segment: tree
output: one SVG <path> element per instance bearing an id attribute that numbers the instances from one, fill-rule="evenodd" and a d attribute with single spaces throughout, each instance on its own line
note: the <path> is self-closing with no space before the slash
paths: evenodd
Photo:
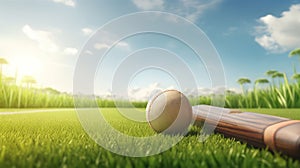
<path id="1" fill-rule="evenodd" d="M 269 83 L 269 80 L 268 80 L 264 78 L 260 78 L 260 79 L 255 80 L 254 89 L 254 97 L 256 105 L 256 106 L 260 108 L 261 106 L 259 99 L 262 98 L 258 95 L 260 95 L 258 91 L 257 90 L 258 85 L 261 84 L 265 84 Z"/>
<path id="2" fill-rule="evenodd" d="M 300 62 L 300 48 L 297 48 L 293 50 L 289 53 L 289 57 L 299 56 L 298 57 Z M 292 66 L 294 66 L 294 70 L 295 72 L 293 73 L 297 73 L 296 70 L 295 65 Z"/>
<path id="3" fill-rule="evenodd" d="M 292 77 L 293 80 L 296 80 L 300 85 L 300 74 L 299 73 L 295 73 Z"/>
<path id="4" fill-rule="evenodd" d="M 60 92 L 59 91 L 49 87 L 45 88 L 42 90 L 49 94 L 60 94 Z"/>
<path id="5" fill-rule="evenodd" d="M 269 80 L 268 80 L 264 78 L 262 78 L 255 80 L 254 84 L 255 82 L 254 89 L 255 91 L 257 87 L 259 84 L 265 84 L 269 83 Z"/>
<path id="6" fill-rule="evenodd" d="M 247 84 L 251 83 L 251 80 L 247 78 L 241 78 L 239 79 L 238 79 L 237 83 L 239 83 L 241 87 L 243 94 L 245 93 L 244 89 L 244 85 Z"/>
<path id="7" fill-rule="evenodd" d="M 264 78 L 263 78 L 259 79 L 258 78 L 255 82 L 255 84 L 265 84 L 270 82 L 266 79 Z"/>
<path id="8" fill-rule="evenodd" d="M 0 58 L 0 85 L 2 82 L 2 69 L 3 65 L 8 64 L 7 60 L 3 58 Z"/>
<path id="9" fill-rule="evenodd" d="M 300 48 L 297 48 L 293 50 L 289 53 L 289 57 L 299 56 L 300 58 Z"/>
<path id="10" fill-rule="evenodd" d="M 284 74 L 279 72 L 276 72 L 276 73 L 272 75 L 272 77 L 273 79 L 278 78 L 278 83 L 281 84 L 281 83 L 280 79 L 284 78 Z"/>
<path id="11" fill-rule="evenodd" d="M 269 70 L 264 74 L 267 76 L 272 78 L 272 82 L 274 85 L 274 80 L 273 75 L 279 72 L 276 70 Z"/>
<path id="12" fill-rule="evenodd" d="M 15 78 L 11 77 L 6 77 L 3 79 L 4 83 L 12 85 L 13 84 L 15 84 Z"/>
<path id="13" fill-rule="evenodd" d="M 31 76 L 24 76 L 22 79 L 22 83 L 25 83 L 27 87 L 28 88 L 32 86 L 32 85 L 36 83 L 36 80 Z"/>
<path id="14" fill-rule="evenodd" d="M 275 70 L 268 70 L 265 74 L 270 77 L 279 71 Z"/>

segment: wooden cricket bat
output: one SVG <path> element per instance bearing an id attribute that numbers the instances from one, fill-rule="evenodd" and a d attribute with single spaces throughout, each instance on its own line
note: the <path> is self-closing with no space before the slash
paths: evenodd
<path id="1" fill-rule="evenodd" d="M 195 118 L 197 122 L 205 122 L 209 125 L 216 125 L 215 132 L 222 134 L 226 137 L 231 137 L 257 147 L 263 148 L 268 147 L 272 151 L 277 151 L 290 156 L 297 159 L 300 159 L 300 120 L 291 120 L 287 118 L 249 112 L 241 112 L 241 111 L 204 105 L 200 105 L 198 106 L 193 106 L 193 111 Z"/>

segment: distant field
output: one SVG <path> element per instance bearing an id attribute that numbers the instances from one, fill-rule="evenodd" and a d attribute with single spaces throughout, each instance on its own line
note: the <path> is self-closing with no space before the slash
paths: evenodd
<path id="1" fill-rule="evenodd" d="M 1 112 L 15 111 L 16 112 L 29 110 L 16 110 L 0 109 L 0 167 L 296 167 L 300 167 L 300 162 L 278 154 L 273 154 L 264 149 L 257 149 L 250 147 L 240 142 L 224 138 L 220 135 L 211 135 L 209 139 L 202 143 L 198 141 L 197 133 L 200 129 L 193 126 L 193 134 L 189 134 L 178 144 L 169 150 L 158 155 L 140 158 L 134 158 L 121 156 L 110 152 L 97 145 L 83 130 L 73 109 L 67 110 L 65 109 L 60 112 L 54 112 L 34 113 L 10 115 L 1 115 Z M 146 123 L 139 123 L 132 122 L 124 118 L 113 108 L 107 108 L 102 111 L 113 126 L 122 132 L 138 136 L 155 134 Z M 295 119 L 300 119 L 300 109 L 249 109 L 245 110 L 275 115 Z"/>
<path id="2" fill-rule="evenodd" d="M 300 118 L 300 108 L 298 109 L 240 109 L 243 111 L 254 112 L 261 113 L 265 114 L 278 116 L 292 119 L 299 120 Z"/>

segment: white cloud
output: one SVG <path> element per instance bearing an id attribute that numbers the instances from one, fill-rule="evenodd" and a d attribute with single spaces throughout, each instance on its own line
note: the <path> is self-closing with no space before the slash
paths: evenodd
<path id="1" fill-rule="evenodd" d="M 109 45 L 105 43 L 96 43 L 95 45 L 94 43 L 94 48 L 98 50 L 106 49 L 110 48 L 110 45 Z M 128 49 L 129 49 L 129 44 L 125 42 L 120 42 L 115 45 L 118 47 L 122 47 Z"/>
<path id="2" fill-rule="evenodd" d="M 191 89 L 187 89 L 183 92 L 189 97 L 202 96 L 208 96 L 213 94 L 218 95 L 223 95 L 227 89 L 227 88 L 223 86 L 218 86 L 220 87 L 208 88 L 197 88 Z"/>
<path id="3" fill-rule="evenodd" d="M 76 55 L 78 53 L 78 49 L 74 48 L 65 48 L 64 50 L 64 54 L 69 55 Z"/>
<path id="4" fill-rule="evenodd" d="M 158 9 L 162 9 L 163 7 L 164 1 L 162 0 L 132 0 L 133 2 L 136 6 L 137 7 L 143 10 L 149 10 Z"/>
<path id="5" fill-rule="evenodd" d="M 238 31 L 238 27 L 233 27 L 235 26 L 231 27 L 230 27 L 225 31 L 223 33 L 224 36 L 229 36 L 233 34 Z"/>
<path id="6" fill-rule="evenodd" d="M 128 47 L 130 45 L 128 43 L 124 42 L 119 42 L 117 45 L 117 46 L 122 47 Z"/>
<path id="7" fill-rule="evenodd" d="M 167 88 L 162 88 L 159 83 L 154 83 L 145 87 L 139 88 L 129 88 L 128 91 L 128 96 L 131 101 L 147 101 L 154 96 L 159 93 L 163 91 L 164 90 L 168 89 L 172 89 L 173 87 L 171 86 Z"/>
<path id="8" fill-rule="evenodd" d="M 38 43 L 38 47 L 42 50 L 48 52 L 52 52 L 50 53 L 56 52 L 58 51 L 58 47 L 56 43 L 54 42 L 52 33 L 47 31 L 37 30 L 32 29 L 29 25 L 24 25 L 26 26 L 23 26 L 22 30 L 25 35 L 32 40 Z"/>
<path id="9" fill-rule="evenodd" d="M 267 50 L 273 53 L 279 53 L 288 51 L 300 46 L 300 19 L 299 20 L 300 13 L 300 4 L 292 5 L 289 10 L 282 13 L 280 17 L 276 17 L 272 15 L 267 15 L 258 19 L 261 24 L 260 26 L 255 27 L 256 33 L 255 41 Z"/>
<path id="10" fill-rule="evenodd" d="M 171 12 L 182 16 L 188 19 L 193 22 L 195 22 L 206 10 L 214 7 L 222 1 L 220 0 L 175 0 L 171 1 L 163 0 L 132 0 L 132 1 L 136 6 L 137 7 L 142 10 L 160 10 L 168 12 Z"/>
<path id="11" fill-rule="evenodd" d="M 93 52 L 89 50 L 87 50 L 86 49 L 85 54 L 92 55 L 93 55 Z"/>
<path id="12" fill-rule="evenodd" d="M 53 2 L 57 3 L 61 3 L 67 6 L 74 7 L 76 6 L 76 2 L 73 0 L 53 0 Z"/>
<path id="13" fill-rule="evenodd" d="M 94 43 L 94 48 L 98 50 L 107 49 L 110 47 L 110 46 L 104 43 L 96 43 L 95 45 Z"/>
<path id="14" fill-rule="evenodd" d="M 179 14 L 194 22 L 195 21 L 208 9 L 212 8 L 221 2 L 221 0 L 184 0 L 180 0 L 182 3 L 182 8 L 180 4 L 179 9 L 179 11 L 178 9 Z"/>
<path id="15" fill-rule="evenodd" d="M 91 35 L 93 32 L 93 30 L 89 28 L 83 28 L 82 31 L 83 34 L 87 36 Z"/>
<path id="16" fill-rule="evenodd" d="M 97 36 L 101 37 L 98 41 L 94 43 L 93 47 L 97 50 L 101 50 L 105 49 L 105 50 L 113 46 L 114 47 L 118 47 L 119 49 L 123 49 L 130 50 L 130 44 L 125 41 L 118 41 L 120 40 L 119 37 L 114 34 L 111 33 L 106 31 L 100 31 L 100 29 L 97 33 Z"/>
<path id="17" fill-rule="evenodd" d="M 153 83 L 145 87 L 137 88 L 129 88 L 128 91 L 128 96 L 131 101 L 136 101 L 134 100 L 141 101 L 147 101 L 157 94 L 161 92 L 162 91 L 172 89 L 179 89 L 173 86 L 166 87 L 162 87 L 159 83 Z M 186 89 L 182 91 L 186 96 L 190 97 L 205 96 L 209 96 L 214 94 L 217 95 L 222 95 L 227 91 L 225 90 L 230 90 L 236 93 L 240 93 L 240 91 L 239 89 L 231 88 L 229 89 L 223 86 L 218 86 L 220 87 L 208 88 L 202 88 Z"/>

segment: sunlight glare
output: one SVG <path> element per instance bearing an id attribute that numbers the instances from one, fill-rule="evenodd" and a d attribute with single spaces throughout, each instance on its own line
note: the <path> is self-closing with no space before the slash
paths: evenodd
<path id="1" fill-rule="evenodd" d="M 37 77 L 41 69 L 41 61 L 33 57 L 18 57 L 18 58 L 13 60 L 12 63 L 12 64 L 15 68 L 18 74 L 18 77 L 21 78 L 24 76 L 28 75 L 30 76 Z"/>

